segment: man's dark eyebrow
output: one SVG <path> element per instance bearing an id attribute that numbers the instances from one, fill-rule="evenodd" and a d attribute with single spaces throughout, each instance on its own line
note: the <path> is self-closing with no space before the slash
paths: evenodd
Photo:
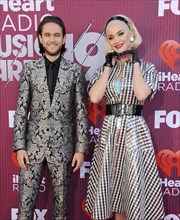
<path id="1" fill-rule="evenodd" d="M 53 34 L 57 35 L 57 34 L 61 35 L 63 33 L 61 33 L 57 32 Z M 49 32 L 44 32 L 44 34 L 52 34 Z"/>

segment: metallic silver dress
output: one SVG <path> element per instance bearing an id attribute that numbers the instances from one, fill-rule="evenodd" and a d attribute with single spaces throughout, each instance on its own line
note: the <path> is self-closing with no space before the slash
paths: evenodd
<path id="1" fill-rule="evenodd" d="M 86 211 L 91 212 L 93 219 L 99 220 L 111 218 L 114 212 L 125 212 L 127 220 L 155 220 L 162 219 L 164 215 L 163 203 L 160 183 L 158 174 L 153 146 L 148 126 L 142 116 L 130 115 L 115 116 L 113 115 L 107 115 L 104 119 L 98 141 L 95 147 L 92 163 L 91 165 L 86 202 Z M 133 66 L 131 62 L 127 61 L 124 67 L 121 88 L 121 92 L 118 94 L 114 83 L 116 80 L 121 69 L 121 64 L 117 62 L 111 72 L 104 97 L 107 104 L 114 104 L 118 103 L 143 105 L 144 103 L 137 100 L 133 91 Z M 153 98 L 156 92 L 157 84 L 157 73 L 153 64 L 145 62 L 141 59 L 141 68 L 143 76 L 146 82 L 152 90 L 152 93 L 148 100 L 149 101 Z M 98 80 L 102 73 L 102 68 L 100 68 L 89 83 L 89 88 Z"/>

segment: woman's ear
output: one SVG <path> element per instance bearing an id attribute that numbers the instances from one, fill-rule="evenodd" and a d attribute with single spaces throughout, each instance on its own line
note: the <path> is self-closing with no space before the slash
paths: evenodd
<path id="1" fill-rule="evenodd" d="M 131 43 L 132 42 L 134 41 L 134 37 L 132 35 L 130 38 Z"/>

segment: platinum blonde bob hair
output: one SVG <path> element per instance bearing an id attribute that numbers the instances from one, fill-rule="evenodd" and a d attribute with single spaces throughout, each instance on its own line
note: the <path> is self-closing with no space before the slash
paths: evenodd
<path id="1" fill-rule="evenodd" d="M 119 20 L 124 22 L 128 26 L 130 30 L 133 34 L 134 40 L 132 43 L 132 48 L 134 49 L 138 48 L 138 46 L 142 43 L 142 39 L 136 27 L 135 26 L 135 25 L 132 20 L 128 17 L 124 15 L 121 14 L 115 15 L 109 18 L 106 23 L 104 30 L 105 38 L 105 45 L 106 53 L 114 52 L 113 51 L 111 47 L 108 42 L 108 41 L 106 37 L 106 28 L 109 23 L 114 20 Z"/>

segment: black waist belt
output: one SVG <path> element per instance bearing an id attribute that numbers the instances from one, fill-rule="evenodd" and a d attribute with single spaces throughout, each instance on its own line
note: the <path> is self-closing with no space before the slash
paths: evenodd
<path id="1" fill-rule="evenodd" d="M 129 104 L 119 104 L 121 103 L 118 104 L 106 105 L 106 114 L 109 115 L 114 115 L 118 116 L 123 115 L 135 115 L 140 116 L 143 108 L 143 105 Z"/>

